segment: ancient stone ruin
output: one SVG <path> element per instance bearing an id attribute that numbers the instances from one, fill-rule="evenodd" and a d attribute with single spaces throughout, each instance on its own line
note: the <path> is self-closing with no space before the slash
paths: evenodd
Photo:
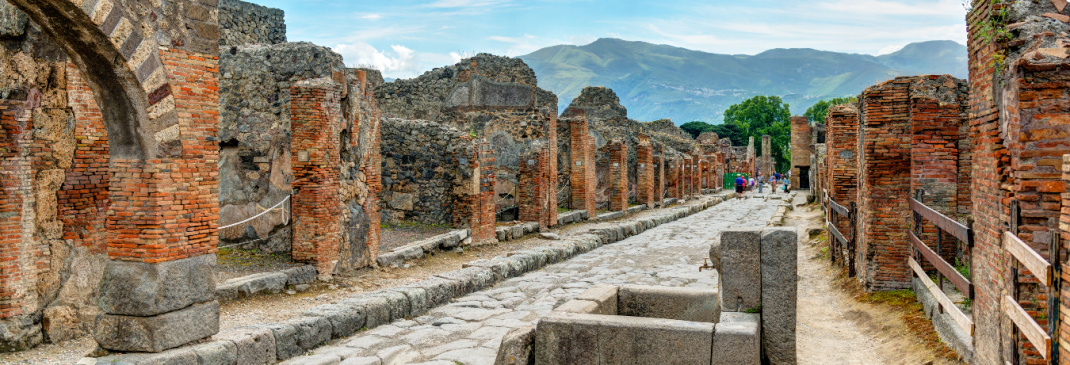
<path id="1" fill-rule="evenodd" d="M 283 11 L 241 1 L 138 3 L 15 0 L 0 3 L 0 120 L 6 134 L 0 146 L 3 185 L 0 215 L 4 264 L 0 264 L 0 351 L 17 351 L 89 335 L 106 351 L 157 353 L 211 337 L 219 331 L 219 303 L 354 274 L 363 269 L 396 264 L 441 249 L 513 239 L 582 220 L 608 220 L 720 189 L 721 173 L 754 172 L 754 147 L 731 147 L 715 137 L 701 144 L 667 120 L 645 123 L 631 120 L 611 89 L 589 88 L 558 117 L 556 95 L 537 87 L 535 73 L 519 59 L 481 54 L 413 79 L 385 83 L 377 70 L 348 68 L 340 55 L 323 46 L 287 42 Z M 217 282 L 213 276 L 220 247 L 283 255 L 306 266 Z M 449 227 L 447 235 L 380 251 L 381 225 L 401 222 Z M 219 335 L 240 342 L 262 333 Z M 293 354 L 275 352 L 281 360 Z"/>

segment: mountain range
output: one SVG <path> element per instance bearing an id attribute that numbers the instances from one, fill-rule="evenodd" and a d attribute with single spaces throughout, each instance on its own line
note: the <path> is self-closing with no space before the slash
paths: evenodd
<path id="1" fill-rule="evenodd" d="M 880 56 L 822 51 L 811 49 L 772 49 L 756 55 L 733 55 L 709 53 L 670 46 L 608 38 L 603 38 L 584 46 L 562 45 L 548 47 L 520 57 L 535 71 L 540 87 L 554 92 L 559 98 L 559 108 L 563 110 L 587 86 L 606 86 L 615 91 L 633 119 L 644 121 L 670 118 L 677 124 L 698 120 L 716 124 L 722 122 L 724 110 L 736 103 L 757 95 L 777 95 L 790 105 L 793 114 L 800 115 L 810 106 L 822 99 L 858 95 L 864 88 L 898 76 L 929 74 L 948 74 L 961 78 L 967 78 L 967 47 L 952 41 L 932 41 L 909 44 L 897 52 Z"/>

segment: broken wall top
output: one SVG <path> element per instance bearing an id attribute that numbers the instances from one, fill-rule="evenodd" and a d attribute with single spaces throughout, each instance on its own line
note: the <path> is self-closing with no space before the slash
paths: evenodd
<path id="1" fill-rule="evenodd" d="M 277 44 L 286 42 L 286 27 L 284 19 L 284 10 L 271 8 L 239 0 L 220 0 L 218 5 L 219 43 L 221 49 L 225 47 L 252 44 Z"/>
<path id="2" fill-rule="evenodd" d="M 561 115 L 561 117 L 568 117 L 583 112 L 591 121 L 598 120 L 627 119 L 627 109 L 620 102 L 619 98 L 613 90 L 605 87 L 589 87 L 584 88 L 580 94 L 571 102 L 569 106 Z"/>
<path id="3" fill-rule="evenodd" d="M 433 69 L 416 78 L 398 80 L 376 87 L 375 94 L 385 116 L 409 119 L 422 119 L 444 122 L 450 117 L 445 114 L 450 108 L 496 108 L 519 109 L 523 108 L 540 109 L 552 109 L 556 114 L 557 98 L 550 92 L 538 88 L 534 71 L 520 59 L 484 54 L 480 54 L 450 66 Z"/>

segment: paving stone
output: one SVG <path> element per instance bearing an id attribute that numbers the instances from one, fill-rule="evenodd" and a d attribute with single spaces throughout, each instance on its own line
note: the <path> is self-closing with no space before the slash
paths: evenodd
<path id="1" fill-rule="evenodd" d="M 507 333 L 502 340 L 496 357 L 495 364 L 500 365 L 524 365 L 533 364 L 533 349 L 535 338 L 535 326 L 531 325 L 527 325 L 513 330 Z"/>
<path id="2" fill-rule="evenodd" d="M 389 355 L 397 363 L 442 363 L 455 365 L 451 356 L 466 364 L 479 363 L 494 363 L 498 348 L 511 329 L 534 325 L 539 318 L 550 315 L 555 307 L 579 296 L 595 283 L 617 285 L 625 284 L 686 286 L 709 289 L 716 288 L 719 280 L 717 271 L 696 272 L 695 265 L 705 257 L 710 238 L 729 228 L 762 228 L 776 210 L 775 205 L 755 199 L 724 204 L 676 222 L 672 221 L 689 213 L 687 209 L 677 209 L 671 212 L 662 211 L 650 218 L 650 222 L 661 224 L 638 235 L 606 246 L 596 233 L 568 235 L 548 246 L 567 245 L 575 250 L 569 259 L 532 271 L 539 260 L 533 255 L 544 255 L 547 263 L 562 259 L 559 253 L 531 250 L 513 255 L 474 262 L 466 267 L 482 267 L 507 280 L 463 297 L 460 282 L 437 277 L 406 287 L 422 289 L 432 309 L 413 319 L 418 325 L 399 321 L 338 341 L 341 345 L 360 352 L 354 356 Z M 429 352 L 428 350 L 463 340 L 474 341 L 461 344 L 477 346 Z M 406 335 L 415 340 L 431 339 L 418 348 L 402 342 Z M 432 327 L 451 333 L 446 336 L 434 336 L 432 331 L 420 332 Z M 609 229 L 616 239 L 618 222 L 598 227 Z M 637 231 L 643 224 L 642 218 L 624 222 L 635 222 Z M 723 216 L 738 217 L 729 222 Z M 488 339 L 475 339 L 468 336 L 484 337 Z M 436 295 L 442 298 L 434 305 Z"/>
<path id="3" fill-rule="evenodd" d="M 461 283 L 460 295 L 464 295 L 478 291 L 497 283 L 497 276 L 489 269 L 481 267 L 468 267 L 436 275 L 436 276 Z"/>
<path id="4" fill-rule="evenodd" d="M 282 365 L 335 365 L 341 363 L 341 358 L 337 356 L 316 354 L 288 360 L 279 364 Z"/>
<path id="5" fill-rule="evenodd" d="M 342 304 L 327 304 L 314 307 L 307 310 L 302 314 L 306 316 L 319 317 L 327 319 L 331 325 L 333 338 L 339 338 L 348 336 L 356 332 L 366 325 L 365 314 L 362 307 L 355 307 Z"/>
<path id="6" fill-rule="evenodd" d="M 261 327 L 247 326 L 227 329 L 213 337 L 216 339 L 229 341 L 236 345 L 236 364 L 273 364 L 277 361 L 276 350 L 276 345 L 273 333 L 270 329 Z"/>
<path id="7" fill-rule="evenodd" d="M 380 358 L 376 356 L 370 357 L 359 357 L 349 358 L 341 362 L 339 365 L 382 365 L 382 362 Z"/>
<path id="8" fill-rule="evenodd" d="M 343 300 L 337 303 L 344 306 L 352 308 L 352 310 L 363 313 L 365 319 L 364 328 L 374 328 L 390 321 L 390 305 L 386 298 L 367 295 L 362 295 Z"/>
<path id="9" fill-rule="evenodd" d="M 279 360 L 284 360 L 298 356 L 307 351 L 326 344 L 331 338 L 331 325 L 327 320 L 321 317 L 299 317 L 279 323 L 267 324 L 262 326 L 271 330 L 275 339 L 276 349 L 276 355 Z"/>

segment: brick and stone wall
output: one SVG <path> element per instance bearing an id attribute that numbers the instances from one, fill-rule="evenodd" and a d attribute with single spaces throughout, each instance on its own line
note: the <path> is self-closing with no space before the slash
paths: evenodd
<path id="1" fill-rule="evenodd" d="M 225 225 L 245 220 L 274 206 L 289 196 L 293 179 L 291 164 L 290 85 L 300 80 L 328 77 L 342 85 L 341 96 L 349 99 L 347 75 L 341 56 L 326 48 L 307 43 L 283 43 L 271 45 L 241 45 L 222 50 L 220 59 L 221 75 L 219 136 L 221 143 L 220 185 L 221 223 Z M 221 237 L 225 244 L 244 243 L 247 248 L 256 248 L 266 252 L 288 252 L 290 248 L 290 212 L 284 209 L 277 209 L 245 224 L 222 230 Z"/>
<path id="2" fill-rule="evenodd" d="M 218 4 L 219 42 L 220 47 L 225 51 L 225 47 L 252 44 L 277 44 L 286 42 L 286 26 L 284 20 L 284 12 L 280 9 L 270 8 L 238 0 L 220 0 Z"/>
<path id="3" fill-rule="evenodd" d="M 526 222 L 537 222 L 542 231 L 556 224 L 556 215 L 557 205 L 553 204 L 551 198 L 555 193 L 556 172 L 548 167 L 553 158 L 550 153 L 551 149 L 549 145 L 537 143 L 534 149 L 523 156 L 518 175 L 519 183 L 518 187 L 520 220 Z"/>
<path id="4" fill-rule="evenodd" d="M 383 222 L 392 223 L 411 221 L 427 224 L 452 225 L 455 219 L 454 210 L 458 201 L 471 193 L 471 179 L 474 174 L 468 161 L 475 144 L 467 133 L 439 123 L 424 121 L 414 121 L 388 118 L 383 122 L 382 135 L 382 174 L 383 178 L 382 211 Z"/>
<path id="5" fill-rule="evenodd" d="M 549 144 L 551 155 L 556 157 L 545 166 L 553 171 L 555 187 L 561 182 L 556 179 L 558 168 L 558 155 L 557 96 L 538 87 L 534 73 L 522 60 L 485 54 L 480 54 L 451 66 L 435 69 L 415 78 L 395 81 L 376 88 L 375 93 L 385 116 L 409 119 L 424 119 L 448 125 L 460 130 L 469 132 L 491 143 L 494 159 L 495 192 L 498 196 L 498 212 L 518 208 L 517 196 L 518 174 L 522 156 L 534 150 L 534 143 L 538 141 Z M 555 206 L 558 199 L 557 192 L 568 194 L 558 187 L 551 198 Z"/>
<path id="6" fill-rule="evenodd" d="M 808 118 L 804 117 L 794 117 L 790 118 L 791 128 L 791 189 L 800 189 L 802 179 L 804 179 L 802 175 L 808 171 L 810 166 L 809 147 L 811 145 L 812 131 Z"/>

